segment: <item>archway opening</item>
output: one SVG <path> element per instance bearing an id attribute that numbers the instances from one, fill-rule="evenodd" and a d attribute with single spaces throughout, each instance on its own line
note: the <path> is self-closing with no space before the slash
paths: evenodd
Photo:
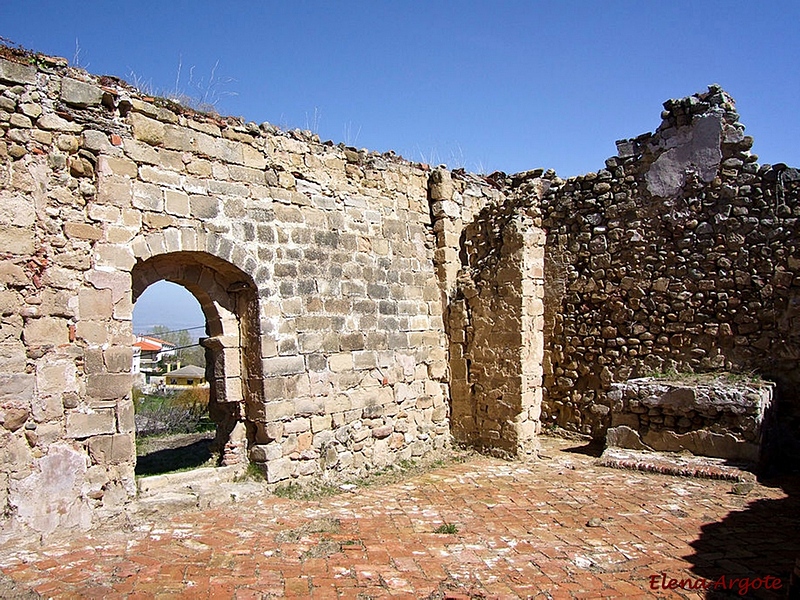
<path id="1" fill-rule="evenodd" d="M 133 369 L 134 379 L 133 393 L 136 429 L 137 475 L 152 475 L 210 465 L 212 461 L 211 445 L 215 437 L 216 426 L 209 416 L 210 383 L 206 378 L 206 355 L 199 341 L 207 335 L 206 319 L 196 298 L 185 287 L 163 280 L 150 285 L 138 299 L 134 307 L 133 324 L 135 337 Z"/>
<path id="2" fill-rule="evenodd" d="M 197 342 L 203 351 L 204 365 L 201 378 L 207 383 L 207 398 L 202 408 L 207 409 L 204 415 L 214 434 L 208 449 L 210 456 L 201 465 L 230 465 L 245 461 L 248 442 L 248 407 L 257 407 L 262 396 L 257 296 L 256 287 L 251 277 L 234 265 L 204 252 L 176 252 L 156 256 L 136 264 L 132 271 L 132 288 L 134 304 L 154 284 L 159 288 L 165 282 L 179 285 L 193 297 L 205 322 Z M 195 370 L 177 376 L 164 373 L 163 388 L 189 385 L 187 380 L 192 379 L 192 385 L 200 379 L 201 373 Z M 195 466 L 202 457 L 202 447 L 191 448 L 196 454 L 187 466 Z M 196 392 L 186 396 L 195 400 L 202 395 Z"/>

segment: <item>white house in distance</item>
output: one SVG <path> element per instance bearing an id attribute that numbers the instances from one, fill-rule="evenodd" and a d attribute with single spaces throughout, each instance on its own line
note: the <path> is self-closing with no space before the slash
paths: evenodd
<path id="1" fill-rule="evenodd" d="M 166 356 L 174 356 L 176 352 L 176 348 L 174 344 L 153 336 L 141 335 L 137 335 L 136 341 L 133 345 L 134 351 L 133 357 L 132 372 L 135 374 L 142 373 L 146 376 L 152 375 L 158 371 L 158 363 Z"/>

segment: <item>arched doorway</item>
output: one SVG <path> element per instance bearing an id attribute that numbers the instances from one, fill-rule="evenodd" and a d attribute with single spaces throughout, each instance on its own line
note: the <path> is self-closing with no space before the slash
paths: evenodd
<path id="1" fill-rule="evenodd" d="M 152 257 L 135 265 L 132 270 L 132 301 L 136 301 L 148 286 L 158 281 L 168 281 L 183 286 L 198 300 L 206 321 L 206 337 L 200 338 L 206 354 L 206 379 L 210 383 L 209 398 L 209 415 L 217 427 L 215 440 L 212 449 L 217 453 L 219 464 L 226 465 L 236 464 L 246 460 L 248 407 L 259 405 L 262 392 L 259 343 L 257 289 L 251 277 L 233 264 L 204 252 L 173 252 Z"/>
<path id="2" fill-rule="evenodd" d="M 192 469 L 213 464 L 210 446 L 214 439 L 217 426 L 208 419 L 209 384 L 206 380 L 205 350 L 199 343 L 199 338 L 207 336 L 205 317 L 196 298 L 181 285 L 162 280 L 148 287 L 138 298 L 133 309 L 133 330 L 135 334 L 133 368 L 133 396 L 135 419 L 136 474 L 140 476 L 156 475 L 178 470 Z"/>

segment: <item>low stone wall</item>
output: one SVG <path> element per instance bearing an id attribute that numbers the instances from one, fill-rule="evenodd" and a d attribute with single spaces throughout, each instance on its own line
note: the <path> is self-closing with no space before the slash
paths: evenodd
<path id="1" fill-rule="evenodd" d="M 611 424 L 606 437 L 607 445 L 639 450 L 643 449 L 672 452 L 688 451 L 696 455 L 730 459 L 755 463 L 759 461 L 766 426 L 773 402 L 773 384 L 766 382 L 731 382 L 721 378 L 712 378 L 679 381 L 666 379 L 640 378 L 613 385 L 607 396 L 611 402 Z"/>

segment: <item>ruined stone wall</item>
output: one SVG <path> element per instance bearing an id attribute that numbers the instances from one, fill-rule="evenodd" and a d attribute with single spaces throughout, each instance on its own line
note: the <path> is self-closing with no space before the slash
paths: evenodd
<path id="1" fill-rule="evenodd" d="M 216 418 L 223 433 L 220 451 L 229 464 L 245 457 L 262 465 L 270 483 L 314 476 L 342 477 L 441 448 L 449 441 L 447 363 L 442 294 L 435 274 L 427 166 L 322 142 L 311 134 L 189 112 L 160 100 L 143 97 L 113 78 L 94 78 L 60 60 L 39 56 L 34 66 L 23 56 L 0 61 L 0 442 L 0 506 L 7 534 L 19 529 L 45 534 L 69 526 L 85 526 L 98 515 L 115 511 L 134 494 L 134 425 L 131 395 L 132 313 L 134 299 L 150 284 L 163 278 L 184 285 L 198 298 L 206 316 Z"/>
<path id="2" fill-rule="evenodd" d="M 510 195 L 501 193 L 506 182 L 459 173 L 454 180 L 447 171 L 439 170 L 432 175 L 431 197 L 439 248 L 441 279 L 445 283 L 448 296 L 447 323 L 450 345 L 451 401 L 451 429 L 456 440 L 476 446 L 486 451 L 515 457 L 536 453 L 542 390 L 541 358 L 543 341 L 543 275 L 544 235 L 537 206 L 538 196 L 530 193 L 537 185 L 530 184 Z"/>
<path id="3" fill-rule="evenodd" d="M 135 442 L 131 385 L 133 303 L 149 285 L 163 279 L 183 285 L 198 299 L 206 318 L 206 350 L 219 457 L 225 465 L 249 460 L 261 465 L 270 483 L 351 475 L 439 449 L 451 439 L 514 456 L 534 455 L 542 422 L 601 436 L 610 423 L 610 384 L 656 371 L 753 370 L 778 380 L 778 403 L 797 383 L 800 352 L 800 288 L 798 242 L 800 173 L 783 165 L 758 166 L 730 98 L 719 89 L 667 104 L 659 131 L 618 143 L 619 153 L 601 171 L 563 181 L 551 171 L 480 177 L 323 142 L 311 134 L 188 111 L 167 101 L 144 97 L 114 78 L 94 78 L 58 59 L 5 53 L 0 60 L 0 425 L 0 503 L 6 536 L 23 530 L 45 535 L 115 512 L 134 495 Z M 800 439 L 800 405 L 795 394 L 785 402 L 788 432 Z"/>
<path id="4" fill-rule="evenodd" d="M 544 421 L 602 437 L 609 421 L 609 402 L 605 395 L 611 383 L 656 372 L 725 370 L 756 373 L 779 380 L 778 397 L 785 396 L 783 423 L 797 431 L 797 397 L 786 397 L 797 383 L 797 366 L 800 355 L 800 172 L 782 165 L 759 165 L 730 97 L 714 85 L 706 93 L 667 102 L 658 131 L 618 143 L 619 155 L 608 160 L 604 170 L 565 180 L 553 178 L 541 205 L 547 232 Z"/>

